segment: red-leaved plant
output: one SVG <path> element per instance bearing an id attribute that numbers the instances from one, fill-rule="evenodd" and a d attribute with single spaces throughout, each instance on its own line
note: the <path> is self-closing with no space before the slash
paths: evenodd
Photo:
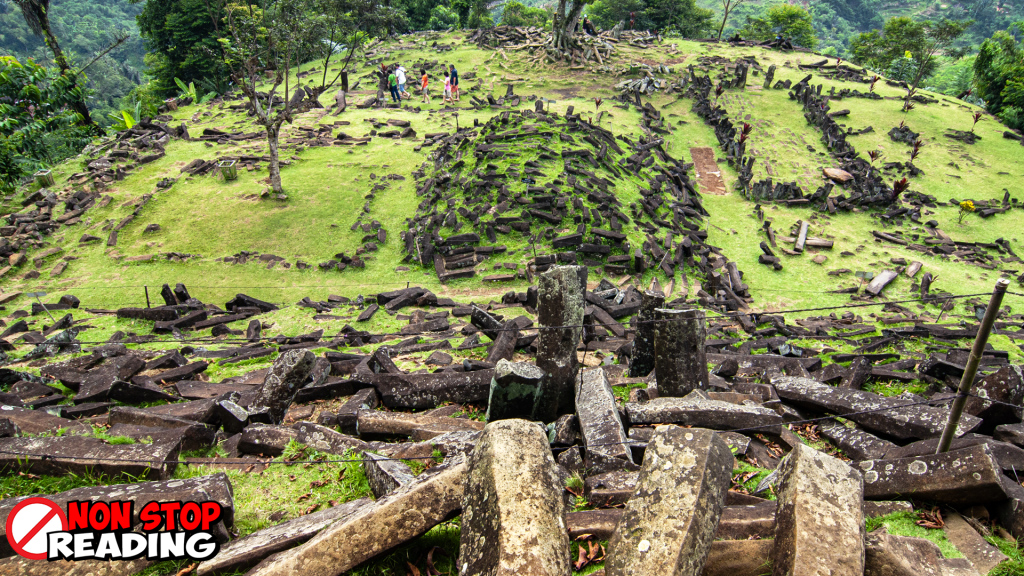
<path id="1" fill-rule="evenodd" d="M 920 139 L 914 141 L 910 154 L 911 160 L 911 164 L 918 157 L 924 144 Z"/>
<path id="2" fill-rule="evenodd" d="M 973 134 L 977 123 L 983 118 L 983 113 L 979 111 L 975 111 L 972 116 L 973 122 L 971 132 Z"/>
<path id="3" fill-rule="evenodd" d="M 753 129 L 752 125 L 748 123 L 743 123 L 740 135 L 739 142 L 742 143 L 746 141 L 749 137 Z"/>

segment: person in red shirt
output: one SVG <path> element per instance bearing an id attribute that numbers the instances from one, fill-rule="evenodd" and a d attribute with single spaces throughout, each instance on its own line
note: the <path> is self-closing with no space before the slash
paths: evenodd
<path id="1" fill-rule="evenodd" d="M 428 91 L 428 75 L 426 70 L 421 70 L 421 81 L 422 103 L 428 103 L 430 99 Z"/>

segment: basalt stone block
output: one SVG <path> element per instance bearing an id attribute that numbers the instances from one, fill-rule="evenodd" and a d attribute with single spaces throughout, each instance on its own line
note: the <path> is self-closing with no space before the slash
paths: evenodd
<path id="1" fill-rule="evenodd" d="M 656 309 L 654 331 L 655 367 L 659 396 L 667 396 L 682 397 L 697 389 L 706 390 L 709 386 L 709 377 L 705 347 L 707 333 L 705 315 L 702 310 L 690 310 Z"/>
<path id="2" fill-rule="evenodd" d="M 897 448 L 895 444 L 858 429 L 845 426 L 843 424 L 831 421 L 824 421 L 819 424 L 820 434 L 831 441 L 853 460 L 868 460 L 884 458 L 889 450 Z"/>
<path id="3" fill-rule="evenodd" d="M 860 473 L 845 463 L 801 443 L 794 447 L 778 467 L 779 481 L 774 549 L 772 554 L 774 575 L 820 574 L 823 567 L 827 567 L 832 576 L 861 576 L 864 572 L 864 525 L 862 507 L 864 484 Z"/>
<path id="4" fill-rule="evenodd" d="M 864 478 L 864 497 L 873 500 L 889 500 L 909 497 L 954 505 L 967 504 L 983 504 L 1006 500 L 1008 496 L 1002 484 L 1002 471 L 990 447 L 984 444 L 943 453 L 888 460 L 869 460 L 858 463 Z"/>
<path id="5" fill-rule="evenodd" d="M 996 372 L 981 379 L 975 384 L 972 392 L 973 396 L 968 398 L 965 408 L 966 413 L 979 417 L 984 421 L 984 426 L 989 432 L 997 425 L 1019 423 L 1024 415 L 1024 408 L 1021 403 L 1024 399 L 1024 379 L 1020 366 L 1014 365 L 1009 365 L 1001 368 Z"/>
<path id="6" fill-rule="evenodd" d="M 730 480 L 734 458 L 728 446 L 712 430 L 664 426 L 658 428 L 648 448 L 635 492 L 627 503 L 622 517 L 608 545 L 605 571 L 610 576 L 629 575 L 699 575 L 702 571 L 718 526 Z"/>
<path id="7" fill-rule="evenodd" d="M 19 576 L 129 576 L 139 573 L 152 565 L 155 561 L 143 557 L 133 560 L 118 561 L 100 560 L 89 560 L 69 561 L 65 560 L 45 561 L 29 560 L 20 556 L 0 559 L 0 574 L 15 574 Z"/>
<path id="8" fill-rule="evenodd" d="M 467 468 L 465 463 L 458 463 L 430 475 L 421 475 L 416 481 L 406 485 L 362 509 L 357 513 L 324 529 L 316 536 L 301 546 L 271 556 L 248 572 L 247 576 L 292 576 L 299 573 L 308 576 L 337 576 L 365 561 L 423 534 L 438 524 L 457 515 L 462 506 L 463 486 Z"/>
<path id="9" fill-rule="evenodd" d="M 321 425 L 339 427 L 341 432 L 347 434 L 357 434 L 358 411 L 363 410 L 373 410 L 380 405 L 378 396 L 374 388 L 364 388 L 355 392 L 338 410 L 336 414 L 321 413 L 320 420 Z"/>
<path id="10" fill-rule="evenodd" d="M 644 424 L 675 424 L 695 426 L 719 430 L 743 429 L 758 427 L 762 433 L 779 434 L 783 420 L 775 411 L 758 406 L 741 405 L 710 399 L 700 391 L 695 391 L 683 398 L 671 397 L 659 397 L 644 403 L 627 403 L 625 409 L 631 425 Z"/>
<path id="11" fill-rule="evenodd" d="M 409 466 L 403 462 L 368 452 L 363 454 L 363 469 L 371 490 L 375 498 L 380 498 L 392 492 L 401 486 L 415 480 L 415 476 Z"/>
<path id="12" fill-rule="evenodd" d="M 933 407 L 926 404 L 908 405 L 916 402 L 897 397 L 886 397 L 865 391 L 832 387 L 807 378 L 793 377 L 779 377 L 771 380 L 780 397 L 798 406 L 845 416 L 870 431 L 901 439 L 925 439 L 940 436 L 948 419 L 949 407 Z M 955 435 L 960 436 L 974 429 L 981 423 L 980 419 L 964 413 Z"/>
<path id="13" fill-rule="evenodd" d="M 384 405 L 390 408 L 415 409 L 428 409 L 447 402 L 463 404 L 475 404 L 484 402 L 488 399 L 493 370 L 476 370 L 469 372 L 445 372 L 410 374 L 376 374 L 360 376 L 360 379 L 375 387 Z"/>
<path id="14" fill-rule="evenodd" d="M 238 452 L 248 454 L 261 454 L 267 456 L 281 456 L 290 441 L 298 439 L 299 431 L 288 427 L 259 424 L 250 424 L 241 434 L 238 444 Z"/>
<path id="15" fill-rule="evenodd" d="M 713 542 L 709 551 L 702 576 L 764 576 L 766 567 L 770 564 L 770 557 L 774 542 L 770 540 L 749 540 L 735 541 L 723 540 Z"/>
<path id="16" fill-rule="evenodd" d="M 509 419 L 488 424 L 469 459 L 465 482 L 459 560 L 460 574 L 509 576 L 522 574 L 564 576 L 571 574 L 572 567 L 569 555 L 569 542 L 565 521 L 566 510 L 562 496 L 563 489 L 545 434 L 537 424 L 518 419 Z"/>
<path id="17" fill-rule="evenodd" d="M 449 431 L 465 430 L 472 431 L 484 430 L 484 424 L 473 420 L 445 417 L 440 417 L 402 412 L 387 412 L 374 410 L 362 409 L 357 412 L 359 435 L 400 436 L 410 436 L 414 430 L 426 427 L 444 427 Z"/>
<path id="18" fill-rule="evenodd" d="M 527 363 L 514 363 L 502 358 L 494 368 L 488 400 L 487 422 L 513 418 L 523 418 L 530 419 L 534 412 L 536 402 L 540 392 L 545 373 L 535 365 Z"/>
<path id="19" fill-rule="evenodd" d="M 115 476 L 124 473 L 153 480 L 166 479 L 175 471 L 180 443 L 111 445 L 94 438 L 67 435 L 59 437 L 12 438 L 0 439 L 0 470 L 15 471 L 46 475 L 83 474 L 87 471 Z"/>
<path id="20" fill-rule="evenodd" d="M 534 417 L 543 422 L 553 422 L 560 413 L 573 411 L 573 383 L 578 369 L 577 346 L 581 340 L 583 319 L 586 303 L 585 296 L 588 268 L 579 266 L 555 266 L 538 276 L 538 321 L 540 328 L 535 344 L 537 349 L 536 365 L 545 372 L 545 379 L 538 397 Z M 565 328 L 544 328 L 556 326 L 570 326 Z"/>
<path id="21" fill-rule="evenodd" d="M 125 424 L 113 424 L 105 431 L 109 436 L 114 437 L 122 436 L 130 438 L 139 442 L 180 443 L 182 451 L 198 450 L 212 446 L 217 443 L 217 430 L 211 427 L 196 423 L 191 423 L 187 426 L 170 428 Z"/>
<path id="22" fill-rule="evenodd" d="M 883 527 L 866 535 L 864 576 L 977 576 L 978 572 L 966 558 L 947 559 L 937 545 L 927 539 L 890 535 Z"/>
<path id="23" fill-rule="evenodd" d="M 289 350 L 280 356 L 275 361 L 271 369 L 267 374 L 262 385 L 257 391 L 254 399 L 246 409 L 251 415 L 266 414 L 269 423 L 279 423 L 283 421 L 284 415 L 298 391 L 306 381 L 312 370 L 316 357 L 310 350 Z"/>
<path id="24" fill-rule="evenodd" d="M 350 451 L 363 451 L 372 449 L 370 445 L 359 439 L 339 433 L 329 428 L 310 422 L 298 422 L 291 426 L 298 433 L 295 440 L 318 451 L 341 455 L 345 454 Z"/>
<path id="25" fill-rule="evenodd" d="M 715 540 L 742 540 L 768 538 L 774 538 L 775 527 L 776 503 L 771 501 L 761 504 L 725 506 L 715 534 Z"/>
<path id="26" fill-rule="evenodd" d="M 502 360 L 510 361 L 514 354 L 519 334 L 519 326 L 515 320 L 511 320 L 504 323 L 501 331 L 497 333 L 496 338 L 489 347 L 486 361 L 492 363 L 496 363 Z"/>
<path id="27" fill-rule="evenodd" d="M 993 436 L 997 440 L 1011 443 L 1024 448 L 1024 424 L 1005 424 L 996 427 Z"/>
<path id="28" fill-rule="evenodd" d="M 599 510 L 590 510 L 567 513 L 566 522 L 570 539 L 574 539 L 587 533 L 598 540 L 609 540 L 614 533 L 615 528 L 622 516 L 624 510 L 618 509 L 603 509 Z"/>
<path id="29" fill-rule="evenodd" d="M 38 434 L 55 432 L 63 428 L 74 434 L 90 434 L 92 430 L 89 425 L 60 417 L 41 410 L 33 410 L 7 405 L 0 405 L 0 418 L 8 419 L 26 434 Z"/>
<path id="30" fill-rule="evenodd" d="M 136 356 L 121 356 L 106 360 L 102 365 L 89 371 L 84 378 L 74 399 L 75 403 L 82 403 L 108 400 L 112 387 L 116 381 L 126 381 L 145 368 L 145 361 Z"/>
<path id="31" fill-rule="evenodd" d="M 640 310 L 637 317 L 636 328 L 636 334 L 633 344 L 633 352 L 630 358 L 629 371 L 629 377 L 647 377 L 655 368 L 655 345 L 656 317 L 655 310 L 663 307 L 665 302 L 664 293 L 652 291 L 645 291 L 642 296 Z"/>
<path id="32" fill-rule="evenodd" d="M 8 418 L 0 418 L 0 438 L 18 437 L 22 434 L 21 430 L 15 422 Z"/>
<path id="33" fill-rule="evenodd" d="M 353 516 L 374 502 L 368 498 L 361 498 L 283 522 L 277 525 L 254 532 L 224 545 L 215 557 L 200 564 L 197 570 L 197 576 L 211 575 L 240 571 L 254 566 L 264 559 L 274 554 L 297 546 L 309 540 L 326 527 Z"/>
<path id="34" fill-rule="evenodd" d="M 216 403 L 216 413 L 225 433 L 232 435 L 240 433 L 249 425 L 249 413 L 243 408 L 236 403 L 230 400 L 223 400 Z"/>
<path id="35" fill-rule="evenodd" d="M 586 448 L 587 468 L 595 468 L 595 460 L 599 455 L 607 466 L 609 460 L 619 461 L 623 464 L 630 465 L 634 464 L 628 444 L 629 441 L 621 421 L 616 400 L 604 370 L 601 367 L 583 371 L 580 379 L 576 384 L 576 406 L 577 418 Z"/>
<path id="36" fill-rule="evenodd" d="M 606 508 L 624 505 L 631 497 L 636 489 L 640 471 L 615 471 L 586 476 L 584 485 L 584 493 L 589 503 L 598 508 Z"/>

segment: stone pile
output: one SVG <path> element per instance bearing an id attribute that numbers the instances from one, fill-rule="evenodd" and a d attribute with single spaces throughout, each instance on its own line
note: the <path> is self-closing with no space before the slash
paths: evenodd
<path id="1" fill-rule="evenodd" d="M 0 468 L 49 475 L 94 470 L 149 475 L 134 498 L 189 489 L 191 499 L 216 499 L 232 509 L 230 485 L 222 474 L 168 483 L 182 452 L 220 444 L 230 455 L 220 463 L 243 465 L 281 454 L 292 440 L 325 453 L 360 457 L 376 501 L 356 500 L 230 541 L 231 515 L 223 519 L 221 554 L 199 567 L 200 575 L 242 570 L 261 575 L 294 573 L 339 574 L 462 513 L 461 560 L 479 571 L 566 573 L 570 539 L 585 533 L 608 541 L 605 573 L 663 573 L 666 565 L 679 574 L 773 563 L 801 571 L 827 557 L 835 573 L 864 574 L 912 549 L 923 555 L 931 550 L 912 539 L 863 532 L 863 517 L 911 506 L 880 502 L 915 496 L 962 509 L 978 505 L 1018 537 L 1024 536 L 1024 490 L 1011 477 L 1024 463 L 1024 375 L 1004 351 L 987 351 L 950 454 L 932 455 L 969 352 L 959 346 L 974 339 L 977 323 L 941 324 L 892 304 L 869 324 L 853 314 L 813 317 L 787 323 L 781 315 L 743 313 L 709 320 L 684 299 L 668 302 L 659 290 L 619 289 L 604 280 L 590 291 L 584 266 L 552 266 L 539 273 L 538 287 L 499 303 L 463 305 L 416 287 L 359 298 L 303 299 L 298 305 L 317 315 L 362 310 L 364 322 L 381 308 L 409 322 L 400 334 L 373 334 L 346 326 L 338 335 L 261 336 L 258 317 L 276 306 L 241 294 L 219 308 L 196 301 L 182 284 L 161 289 L 164 307 L 117 310 L 118 316 L 153 321 L 153 332 L 186 332 L 220 326 L 241 340 L 226 324 L 249 321 L 242 347 L 216 350 L 191 345 L 159 354 L 126 348 L 146 338 L 122 335 L 73 359 L 54 362 L 77 348 L 69 317 L 33 335 L 27 321 L 0 334 L 12 347 L 39 342 L 24 358 L 42 359 L 41 376 L 0 368 Z M 271 366 L 216 383 L 199 378 L 211 361 L 276 354 Z M 775 471 L 774 481 L 755 491 L 732 473 L 735 458 Z M 406 373 L 394 363 L 403 354 L 431 350 L 437 369 Z M 875 382 L 924 382 L 925 393 L 888 397 L 870 392 Z M 856 346 L 854 353 L 830 355 L 795 343 L 837 339 Z M 451 362 L 455 337 L 464 338 L 459 350 L 488 346 L 486 361 Z M 112 487 L 54 494 L 56 501 L 110 499 Z M 91 436 L 91 425 L 110 426 L 109 434 L 152 441 L 113 446 Z M 1002 313 L 996 332 L 1021 340 L 1024 316 Z M 418 475 L 398 460 L 439 454 L 445 458 Z M 574 474 L 582 480 L 581 496 L 597 509 L 569 513 Z M 585 353 L 615 354 L 620 365 L 581 366 Z M 73 404 L 64 403 L 53 381 L 77 392 Z M 486 409 L 488 424 L 467 418 L 472 406 Z M 67 296 L 46 309 L 74 308 L 79 301 Z M 498 315 L 535 310 L 537 319 Z M 380 343 L 373 353 L 345 351 Z M 324 399 L 348 399 L 318 411 Z M 844 416 L 844 422 L 813 420 L 828 415 Z M 778 500 L 761 498 L 770 488 Z"/>

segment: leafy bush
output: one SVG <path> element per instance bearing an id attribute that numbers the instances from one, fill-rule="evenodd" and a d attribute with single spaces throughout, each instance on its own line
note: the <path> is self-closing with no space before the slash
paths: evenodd
<path id="1" fill-rule="evenodd" d="M 812 23 L 812 16 L 807 10 L 801 7 L 787 4 L 779 4 L 768 7 L 759 17 L 748 17 L 746 24 L 740 34 L 745 38 L 761 41 L 768 41 L 774 39 L 777 35 L 790 40 L 795 45 L 813 49 L 817 44 L 817 39 Z"/>
<path id="2" fill-rule="evenodd" d="M 444 5 L 439 4 L 433 7 L 427 27 L 432 30 L 446 30 L 450 28 L 457 28 L 459 25 L 459 17 L 457 13 Z"/>
<path id="3" fill-rule="evenodd" d="M 900 81 L 911 82 L 917 73 L 918 66 L 911 58 L 899 58 L 892 62 L 886 74 L 887 77 L 895 81 Z"/>
<path id="4" fill-rule="evenodd" d="M 513 0 L 505 4 L 501 16 L 501 24 L 511 26 L 533 26 L 542 27 L 547 23 L 548 15 L 545 10 L 538 8 L 530 8 L 515 0 Z"/>
<path id="5" fill-rule="evenodd" d="M 1005 125 L 1013 129 L 1024 130 L 1024 110 L 1015 106 L 1010 106 L 1001 111 L 998 116 Z"/>

